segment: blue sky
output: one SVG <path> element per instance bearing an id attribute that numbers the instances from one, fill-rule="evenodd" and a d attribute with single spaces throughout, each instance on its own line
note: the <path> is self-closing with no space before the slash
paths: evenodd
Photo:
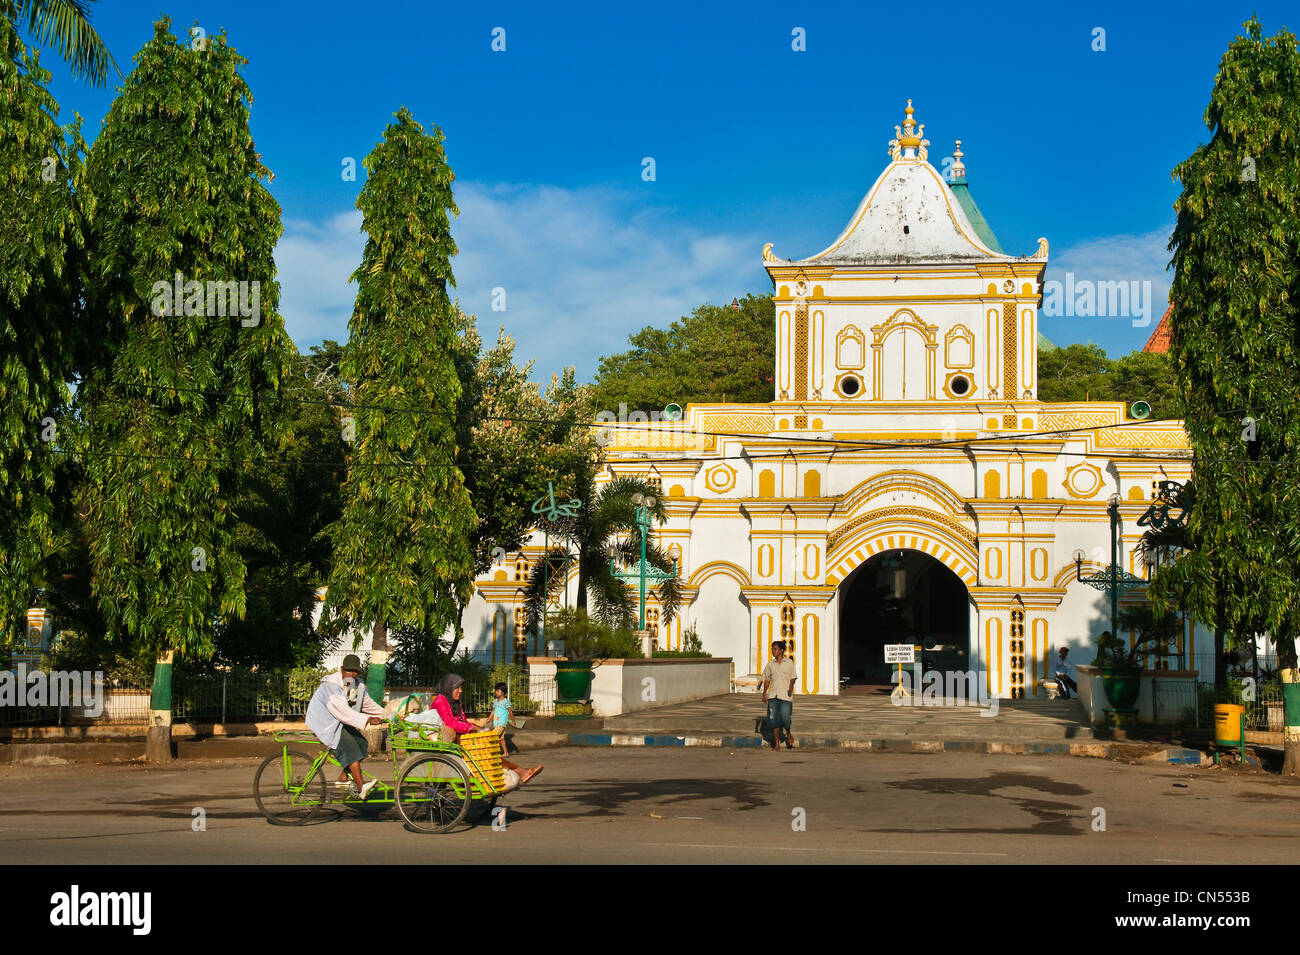
<path id="1" fill-rule="evenodd" d="M 355 201 L 365 175 L 360 165 L 399 106 L 408 105 L 423 124 L 442 126 L 461 213 L 455 224 L 457 295 L 488 338 L 503 324 L 541 381 L 568 364 L 589 379 L 601 355 L 624 349 L 627 335 L 648 324 L 663 326 L 703 302 L 770 290 L 759 251 L 770 240 L 781 257 L 802 258 L 830 244 L 888 160 L 886 145 L 911 97 L 937 167 L 961 138 L 971 192 L 1008 253 L 1031 254 L 1042 235 L 1052 243 L 1047 279 L 1150 280 L 1155 301 L 1151 327 L 1137 328 L 1131 318 L 1043 318 L 1042 331 L 1059 344 L 1093 340 L 1114 356 L 1142 346 L 1163 309 L 1169 283 L 1167 243 L 1178 189 L 1170 170 L 1208 136 L 1202 119 L 1221 55 L 1254 11 L 1269 36 L 1300 21 L 1294 4 L 1251 2 L 1067 5 L 936 3 L 891 5 L 691 4 L 399 4 L 376 9 L 351 3 L 100 1 L 93 19 L 124 72 L 164 11 L 178 34 L 196 22 L 210 34 L 223 30 L 249 62 L 245 74 L 253 92 L 252 129 L 282 207 L 285 232 L 276 254 L 288 330 L 303 350 L 326 337 L 345 340 L 355 287 L 347 284 L 364 245 Z M 92 140 L 114 94 L 75 83 L 53 53 L 43 55 L 65 120 L 80 111 Z M 357 182 L 340 176 L 345 156 L 357 160 Z M 490 308 L 495 287 L 505 288 L 505 312 Z M 655 181 L 642 181 L 643 158 L 655 159 Z M 792 50 L 792 30 L 805 30 L 806 51 Z M 491 50 L 496 27 L 505 29 L 505 52 Z"/>

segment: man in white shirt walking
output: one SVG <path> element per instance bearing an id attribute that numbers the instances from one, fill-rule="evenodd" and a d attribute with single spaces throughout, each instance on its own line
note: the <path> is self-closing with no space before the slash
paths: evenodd
<path id="1" fill-rule="evenodd" d="M 785 657 L 786 646 L 784 641 L 775 641 L 772 645 L 773 658 L 764 668 L 762 675 L 763 679 L 762 700 L 767 704 L 768 720 L 772 728 L 772 748 L 779 751 L 780 746 L 781 730 L 784 729 L 787 749 L 794 749 L 794 741 L 791 730 L 793 690 L 797 679 L 797 673 L 793 662 Z"/>

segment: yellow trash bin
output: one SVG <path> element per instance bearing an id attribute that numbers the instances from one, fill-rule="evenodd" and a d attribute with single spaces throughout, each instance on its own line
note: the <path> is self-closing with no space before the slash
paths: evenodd
<path id="1" fill-rule="evenodd" d="M 1228 747 L 1241 747 L 1244 742 L 1242 733 L 1244 721 L 1244 707 L 1236 704 L 1214 704 L 1214 728 L 1216 745 Z"/>

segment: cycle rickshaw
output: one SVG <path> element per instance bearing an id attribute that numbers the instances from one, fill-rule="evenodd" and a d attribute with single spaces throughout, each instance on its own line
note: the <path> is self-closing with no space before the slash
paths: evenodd
<path id="1" fill-rule="evenodd" d="M 281 752 L 267 757 L 255 772 L 254 797 L 261 813 L 274 825 L 304 825 L 326 806 L 346 806 L 366 814 L 376 815 L 395 803 L 408 829 L 424 833 L 444 833 L 462 822 L 477 799 L 490 814 L 505 789 L 499 739 L 495 733 L 464 734 L 458 744 L 442 742 L 438 737 L 438 727 L 394 718 L 387 721 L 395 782 L 378 781 L 364 802 L 354 788 L 339 789 L 328 767 L 343 769 L 333 755 L 309 730 L 282 730 L 275 733 L 275 740 L 284 744 Z M 291 746 L 296 743 L 314 745 L 319 749 L 314 755 Z M 363 778 L 377 779 L 362 768 Z"/>

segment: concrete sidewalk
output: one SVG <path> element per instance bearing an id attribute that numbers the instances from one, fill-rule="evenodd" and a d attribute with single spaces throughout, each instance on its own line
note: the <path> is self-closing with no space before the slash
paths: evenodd
<path id="1" fill-rule="evenodd" d="M 1078 700 L 997 700 L 996 707 L 895 705 L 884 688 L 878 693 L 831 696 L 799 696 L 794 700 L 792 730 L 798 742 L 826 739 L 869 741 L 878 739 L 1001 742 L 1076 743 L 1092 741 L 1095 737 Z M 755 724 L 766 712 L 758 694 L 727 694 L 687 703 L 676 704 L 604 719 L 605 733 L 626 734 L 757 737 Z"/>

